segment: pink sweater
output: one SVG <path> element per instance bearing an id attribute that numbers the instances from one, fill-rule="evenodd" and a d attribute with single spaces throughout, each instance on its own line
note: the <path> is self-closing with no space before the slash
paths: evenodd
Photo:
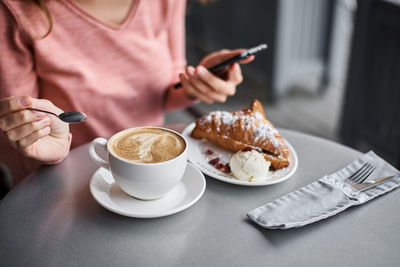
<path id="1" fill-rule="evenodd" d="M 41 39 L 48 28 L 48 23 L 42 11 L 28 1 L 3 0 L 0 4 L 0 98 L 16 95 L 29 95 L 36 98 L 48 99 L 65 111 L 80 111 L 88 115 L 87 122 L 71 125 L 72 148 L 86 143 L 99 136 L 108 137 L 119 130 L 135 126 L 163 124 L 163 115 L 166 109 L 178 109 L 193 104 L 179 91 L 169 91 L 167 100 L 166 93 L 170 85 L 178 80 L 178 73 L 183 71 L 185 64 L 184 21 L 186 1 L 182 0 L 135 0 L 129 14 L 123 23 L 118 26 L 108 24 L 95 18 L 76 5 L 72 0 L 51 0 L 46 2 L 53 20 L 53 29 L 48 37 Z M 21 162 L 21 155 L 12 152 L 13 156 L 5 152 L 8 147 L 3 138 L 0 142 L 0 159 L 12 168 L 18 168 L 16 162 Z M 24 168 L 29 168 L 29 160 L 23 158 Z"/>

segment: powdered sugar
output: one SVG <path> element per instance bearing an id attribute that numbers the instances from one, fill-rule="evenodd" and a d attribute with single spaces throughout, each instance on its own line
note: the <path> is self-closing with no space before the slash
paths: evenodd
<path id="1" fill-rule="evenodd" d="M 280 140 L 275 137 L 278 133 L 276 129 L 269 124 L 263 121 L 264 117 L 261 113 L 257 112 L 253 114 L 247 114 L 242 111 L 232 113 L 224 111 L 214 111 L 205 116 L 204 119 L 199 123 L 203 125 L 212 121 L 214 117 L 216 120 L 216 130 L 221 132 L 221 123 L 229 130 L 231 126 L 239 121 L 242 123 L 238 124 L 246 131 L 252 130 L 256 136 L 254 141 L 258 142 L 261 140 L 269 140 L 275 148 L 277 148 L 283 145 Z"/>
<path id="2" fill-rule="evenodd" d="M 255 138 L 255 142 L 258 142 L 259 140 L 260 139 L 265 140 L 266 138 L 270 140 L 274 147 L 278 147 L 282 144 L 281 143 L 278 139 L 275 138 L 275 134 L 277 134 L 278 133 L 276 129 L 271 127 L 270 125 L 265 123 L 261 121 L 257 125 L 257 127 L 255 127 L 254 132 L 256 136 Z"/>

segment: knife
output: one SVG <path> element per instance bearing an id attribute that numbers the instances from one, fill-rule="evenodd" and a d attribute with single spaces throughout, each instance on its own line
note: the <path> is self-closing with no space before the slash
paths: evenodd
<path id="1" fill-rule="evenodd" d="M 359 184 L 352 184 L 352 185 L 355 189 L 359 191 L 363 191 L 367 189 L 382 183 L 385 181 L 390 179 L 396 176 L 397 175 L 391 175 L 393 176 L 388 176 L 376 179 L 376 180 L 367 181 Z"/>

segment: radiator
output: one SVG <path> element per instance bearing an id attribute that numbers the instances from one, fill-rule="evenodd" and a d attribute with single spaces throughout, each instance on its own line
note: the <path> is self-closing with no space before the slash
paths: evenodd
<path id="1" fill-rule="evenodd" d="M 326 66 L 327 37 L 329 30 L 328 26 L 330 19 L 331 1 L 327 0 L 280 0 L 278 3 L 277 29 L 276 34 L 275 53 L 273 73 L 273 90 L 277 98 L 287 93 L 287 91 L 296 86 L 304 86 L 315 87 L 319 82 L 324 74 Z"/>

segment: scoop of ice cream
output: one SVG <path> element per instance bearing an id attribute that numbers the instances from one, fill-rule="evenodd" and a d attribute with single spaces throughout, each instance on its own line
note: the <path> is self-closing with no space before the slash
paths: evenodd
<path id="1" fill-rule="evenodd" d="M 265 159 L 263 155 L 255 150 L 249 151 L 240 151 L 236 153 L 231 157 L 230 164 L 231 171 L 234 176 L 238 179 L 244 181 L 255 182 L 264 181 L 270 179 L 270 174 L 269 169 L 271 163 Z"/>

